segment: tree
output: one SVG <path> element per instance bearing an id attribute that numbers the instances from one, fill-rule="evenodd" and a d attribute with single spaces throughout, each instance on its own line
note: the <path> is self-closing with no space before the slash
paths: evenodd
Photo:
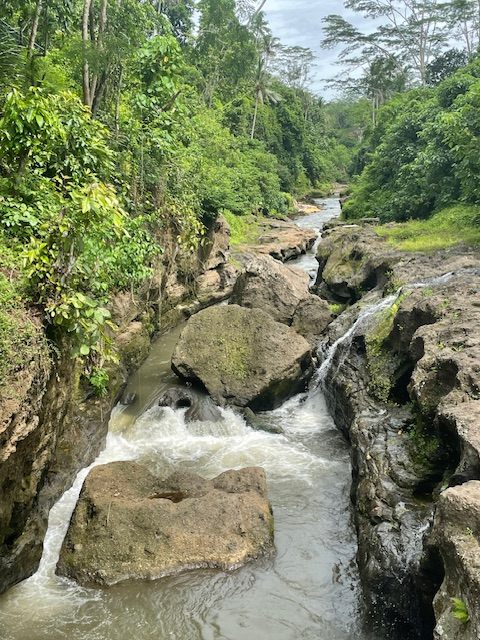
<path id="1" fill-rule="evenodd" d="M 430 85 L 436 85 L 446 78 L 450 76 L 459 69 L 467 64 L 468 60 L 468 56 L 466 51 L 461 51 L 457 49 L 450 49 L 433 60 L 427 65 L 426 83 Z"/>
<path id="2" fill-rule="evenodd" d="M 379 56 L 372 61 L 367 72 L 362 79 L 363 93 L 372 101 L 372 121 L 374 126 L 376 123 L 378 110 L 383 105 L 392 97 L 397 93 L 406 90 L 407 74 L 401 67 L 393 57 L 383 57 Z"/>
<path id="3" fill-rule="evenodd" d="M 448 12 L 449 25 L 452 30 L 453 36 L 463 40 L 468 57 L 471 58 L 478 50 L 480 42 L 480 3 L 476 0 L 453 0 L 445 6 Z"/>
<path id="4" fill-rule="evenodd" d="M 200 0 L 198 6 L 200 13 L 199 32 L 195 49 L 197 64 L 203 74 L 204 82 L 203 90 L 207 103 L 211 106 L 215 97 L 219 97 L 223 100 L 227 101 L 239 95 L 242 90 L 252 83 L 257 66 L 258 56 L 255 36 L 248 26 L 241 23 L 236 14 L 235 0 Z"/>
<path id="5" fill-rule="evenodd" d="M 275 104 L 281 100 L 281 96 L 270 87 L 269 82 L 269 77 L 266 68 L 266 59 L 260 59 L 258 63 L 255 88 L 255 106 L 251 132 L 251 139 L 254 139 L 259 105 L 268 102 Z"/>
<path id="6" fill-rule="evenodd" d="M 401 68 L 411 69 L 417 79 L 422 86 L 426 84 L 427 67 L 429 63 L 448 40 L 447 16 L 442 0 L 346 0 L 345 6 L 371 20 L 380 21 L 380 25 L 370 32 L 364 32 L 338 15 L 329 15 L 324 20 L 326 36 L 323 41 L 323 47 L 329 48 L 339 45 L 345 45 L 339 57 L 341 61 L 352 66 L 366 66 L 379 56 L 395 59 Z"/>

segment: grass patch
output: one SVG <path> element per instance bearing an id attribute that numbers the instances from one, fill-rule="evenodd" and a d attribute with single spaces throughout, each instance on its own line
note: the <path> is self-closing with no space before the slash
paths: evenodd
<path id="1" fill-rule="evenodd" d="M 247 244 L 256 244 L 260 234 L 258 218 L 252 215 L 246 215 L 242 216 L 236 215 L 229 211 L 224 210 L 222 213 L 230 227 L 231 234 L 230 241 L 232 246 L 235 246 Z"/>
<path id="2" fill-rule="evenodd" d="M 387 239 L 392 245 L 401 250 L 415 252 L 429 252 L 441 249 L 445 249 L 463 243 L 470 245 L 480 245 L 480 207 L 471 205 L 455 205 L 442 210 L 426 220 L 414 220 L 404 223 L 376 227 L 375 231 L 378 235 Z"/>

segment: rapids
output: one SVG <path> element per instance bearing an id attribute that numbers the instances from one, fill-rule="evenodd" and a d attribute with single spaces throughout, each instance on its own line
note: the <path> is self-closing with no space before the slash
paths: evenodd
<path id="1" fill-rule="evenodd" d="M 253 465 L 265 467 L 275 519 L 276 554 L 230 573 L 199 571 L 154 582 L 122 584 L 107 590 L 82 588 L 69 580 L 55 576 L 55 567 L 62 541 L 88 468 L 80 471 L 74 484 L 51 509 L 41 565 L 36 574 L 0 597 L 0 639 L 5 640 L 312 640 L 367 640 L 360 630 L 359 586 L 355 563 L 356 542 L 351 520 L 349 497 L 351 475 L 348 448 L 327 411 L 321 385 L 314 385 L 311 391 L 291 399 L 277 410 L 264 414 L 265 419 L 281 429 L 281 435 L 251 429 L 233 410 L 224 410 L 221 423 L 185 423 L 183 410 L 161 409 L 154 402 L 167 387 L 179 384 L 170 371 L 170 356 L 181 327 L 158 339 L 147 361 L 131 379 L 126 390 L 138 394 L 132 407 L 117 406 L 113 411 L 106 446 L 92 466 L 116 460 L 136 459 L 164 477 L 176 468 L 189 469 L 210 478 L 227 469 Z M 321 229 L 323 222 L 340 212 L 334 198 L 318 201 L 320 212 L 296 220 L 299 225 Z M 294 262 L 314 277 L 317 265 L 314 250 Z M 334 344 L 326 358 L 331 360 Z"/>

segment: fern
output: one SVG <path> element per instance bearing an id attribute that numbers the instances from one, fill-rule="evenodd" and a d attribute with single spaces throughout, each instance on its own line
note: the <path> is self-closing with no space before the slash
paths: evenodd
<path id="1" fill-rule="evenodd" d="M 456 597 L 451 598 L 452 606 L 452 613 L 453 617 L 460 621 L 461 623 L 466 624 L 469 622 L 470 618 L 467 606 L 465 602 L 461 599 Z"/>

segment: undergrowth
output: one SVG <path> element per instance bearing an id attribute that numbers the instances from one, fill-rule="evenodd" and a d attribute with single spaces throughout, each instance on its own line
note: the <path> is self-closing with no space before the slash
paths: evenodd
<path id="1" fill-rule="evenodd" d="M 236 246 L 244 244 L 255 244 L 258 239 L 260 231 L 258 218 L 252 215 L 239 216 L 234 214 L 227 210 L 221 211 L 230 226 L 231 235 L 230 240 L 232 246 Z"/>
<path id="2" fill-rule="evenodd" d="M 408 222 L 392 225 L 377 226 L 375 230 L 378 235 L 387 239 L 392 245 L 401 250 L 415 252 L 429 252 L 441 249 L 446 249 L 464 243 L 470 245 L 480 245 L 480 207 L 476 206 L 458 204 L 442 210 L 426 220 L 412 220 Z"/>
<path id="3" fill-rule="evenodd" d="M 34 319 L 31 312 L 27 311 L 22 299 L 24 288 L 21 270 L 15 259 L 14 254 L 0 238 L 0 387 L 3 397 L 15 397 L 16 393 L 17 373 L 27 367 L 32 362 L 47 361 L 48 347 L 41 324 Z"/>

